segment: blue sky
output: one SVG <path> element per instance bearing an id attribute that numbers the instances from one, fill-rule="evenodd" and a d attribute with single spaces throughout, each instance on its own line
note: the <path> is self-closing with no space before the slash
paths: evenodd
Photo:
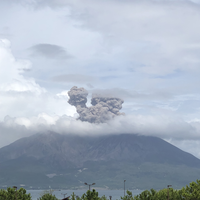
<path id="1" fill-rule="evenodd" d="M 200 62 L 200 1 L 178 0 L 164 1 L 126 0 L 122 1 L 116 0 L 53 0 L 49 1 L 43 0 L 10 0 L 6 1 L 0 0 L 0 121 L 1 147 L 10 143 L 19 138 L 48 130 L 52 130 L 65 134 L 69 133 L 88 134 L 104 134 L 106 129 L 108 134 L 124 132 L 156 136 L 160 137 L 200 158 L 199 148 L 200 142 Z M 127 115 L 118 117 L 104 124 L 90 124 L 86 122 L 76 121 L 77 114 L 75 108 L 67 103 L 68 97 L 67 92 L 75 85 L 87 89 L 90 95 L 88 101 L 93 93 L 109 94 L 124 99 L 123 110 Z"/>

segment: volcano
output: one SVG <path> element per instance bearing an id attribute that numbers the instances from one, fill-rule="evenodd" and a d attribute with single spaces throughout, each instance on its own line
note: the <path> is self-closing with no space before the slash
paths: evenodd
<path id="1" fill-rule="evenodd" d="M 32 188 L 39 189 L 43 188 L 68 189 L 79 189 L 84 187 L 84 182 L 95 182 L 97 187 L 113 189 L 123 189 L 123 180 L 126 180 L 127 189 L 147 189 L 151 188 L 160 189 L 165 187 L 170 184 L 175 188 L 180 188 L 199 178 L 200 170 L 200 160 L 192 155 L 183 151 L 163 140 L 157 137 L 143 136 L 132 134 L 119 134 L 96 136 L 81 136 L 70 134 L 66 135 L 50 132 L 51 133 L 39 134 L 20 139 L 11 144 L 0 149 L 0 187 L 5 187 L 14 185 L 18 186 L 22 185 L 28 189 Z"/>

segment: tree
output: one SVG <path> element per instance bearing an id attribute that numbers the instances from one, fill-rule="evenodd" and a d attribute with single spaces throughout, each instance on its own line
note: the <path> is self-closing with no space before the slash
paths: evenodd
<path id="1" fill-rule="evenodd" d="M 76 200 L 76 194 L 75 196 L 74 191 L 71 196 L 71 200 Z"/>
<path id="2" fill-rule="evenodd" d="M 133 200 L 132 193 L 132 191 L 131 193 L 128 189 L 126 192 L 128 194 L 123 197 L 120 198 L 123 200 Z"/>
<path id="3" fill-rule="evenodd" d="M 40 196 L 39 200 L 59 200 L 55 197 L 56 196 L 48 193 L 44 194 L 41 198 Z"/>
<path id="4" fill-rule="evenodd" d="M 135 196 L 134 199 L 135 200 L 168 200 L 168 190 L 169 192 L 169 200 L 184 200 L 184 198 L 182 196 L 182 190 L 174 190 L 173 188 L 165 189 L 167 188 L 163 189 L 159 191 L 153 190 L 155 189 L 147 190 L 144 191 L 140 194 Z"/>
<path id="5" fill-rule="evenodd" d="M 26 194 L 26 190 L 23 188 L 19 188 L 21 189 L 17 190 L 17 200 L 31 200 L 31 196 L 29 192 L 29 194 Z"/>
<path id="6" fill-rule="evenodd" d="M 158 196 L 156 191 L 153 189 L 149 190 L 151 191 L 146 190 L 144 191 L 140 194 L 135 196 L 134 199 L 135 200 L 153 200 L 157 199 L 157 195 Z"/>
<path id="7" fill-rule="evenodd" d="M 101 198 L 100 196 L 100 200 L 109 200 L 104 194 Z"/>
<path id="8" fill-rule="evenodd" d="M 98 196 L 98 192 L 95 191 L 95 189 L 91 190 L 93 191 L 88 190 L 85 195 L 85 193 L 84 193 L 81 198 L 83 200 L 100 200 L 100 198 Z"/>
<path id="9" fill-rule="evenodd" d="M 196 180 L 196 182 L 191 182 L 189 186 L 187 186 L 181 190 L 183 199 L 190 200 L 199 200 L 200 198 L 200 180 Z"/>
<path id="10" fill-rule="evenodd" d="M 16 191 L 15 188 L 9 188 L 11 187 L 7 188 L 7 190 L 3 189 L 0 190 L 0 200 L 16 200 L 17 197 L 17 200 L 31 200 L 31 196 L 30 194 L 26 194 L 26 190 L 24 188 L 20 188 L 20 189 Z"/>

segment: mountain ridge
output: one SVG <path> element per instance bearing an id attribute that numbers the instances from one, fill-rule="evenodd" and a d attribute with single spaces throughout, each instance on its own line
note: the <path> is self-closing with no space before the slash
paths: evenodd
<path id="1" fill-rule="evenodd" d="M 159 138 L 148 136 L 141 136 L 133 134 L 122 134 L 114 135 L 92 136 L 64 135 L 51 132 L 47 134 L 37 134 L 30 137 L 20 139 L 13 143 L 0 149 L 0 181 L 4 185 L 11 183 L 15 179 L 17 184 L 17 172 L 20 176 L 20 181 L 28 187 L 32 186 L 34 181 L 26 177 L 37 177 L 38 183 L 43 187 L 50 185 L 54 185 L 54 187 L 80 187 L 86 179 L 91 180 L 95 178 L 99 182 L 100 186 L 107 184 L 108 188 L 119 188 L 119 180 L 124 179 L 129 180 L 134 184 L 134 188 L 139 188 L 150 187 L 149 179 L 153 180 L 155 187 L 160 187 L 160 182 L 164 183 L 173 180 L 174 185 L 180 186 L 189 182 L 197 179 L 200 172 L 200 160 L 192 155 L 183 151 Z M 57 174 L 53 177 L 49 178 L 48 174 Z M 13 169 L 16 173 L 11 173 Z M 138 183 L 133 183 L 136 179 Z"/>

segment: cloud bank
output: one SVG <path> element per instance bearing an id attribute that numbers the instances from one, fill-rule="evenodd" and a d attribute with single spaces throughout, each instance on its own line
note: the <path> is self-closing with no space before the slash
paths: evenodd
<path id="1" fill-rule="evenodd" d="M 50 114 L 57 113 L 58 115 L 62 115 L 67 113 L 67 115 L 72 116 L 76 113 L 74 108 L 70 106 L 67 102 L 68 98 L 67 92 L 64 90 L 58 93 L 54 94 L 50 93 L 43 87 L 38 84 L 34 78 L 25 77 L 25 72 L 32 69 L 32 63 L 28 60 L 17 59 L 13 54 L 11 50 L 11 44 L 9 40 L 5 39 L 0 39 L 0 112 L 0 121 L 4 119 L 6 115 L 17 117 L 26 116 L 24 117 L 34 116 L 44 112 Z M 59 103 L 60 107 L 58 105 Z"/>
<path id="2" fill-rule="evenodd" d="M 7 91 L 14 92 L 27 92 L 39 94 L 46 92 L 46 90 L 38 85 L 33 78 L 26 78 L 25 79 L 23 75 L 24 71 L 29 70 L 31 69 L 31 65 L 30 61 L 26 60 L 20 60 L 15 58 L 12 54 L 10 41 L 6 39 L 0 39 L 0 68 L 0 91 L 5 92 L 9 92 Z"/>
<path id="3" fill-rule="evenodd" d="M 44 133 L 52 131 L 62 134 L 75 134 L 89 136 L 94 136 L 112 134 L 121 134 L 125 133 L 159 137 L 166 140 L 171 143 L 179 147 L 183 150 L 187 151 L 200 158 L 200 154 L 198 150 L 200 142 L 198 142 L 200 139 L 200 119 L 193 121 L 187 122 L 180 118 L 174 118 L 173 116 L 167 115 L 148 116 L 140 115 L 127 115 L 125 116 L 121 115 L 106 122 L 108 123 L 99 123 L 99 124 L 78 120 L 72 117 L 65 115 L 61 116 L 55 115 L 50 115 L 43 113 L 28 118 L 26 117 L 12 117 L 6 116 L 2 122 L 0 122 L 0 135 L 1 139 L 0 143 L 0 147 L 7 145 L 22 137 L 26 137 L 38 133 Z"/>
<path id="4" fill-rule="evenodd" d="M 51 130 L 65 134 L 72 133 L 93 135 L 119 133 L 133 133 L 157 136 L 165 139 L 187 151 L 199 156 L 200 131 L 199 124 L 200 111 L 199 106 L 200 97 L 199 93 L 200 89 L 199 79 L 200 69 L 200 43 L 199 39 L 200 31 L 200 11 L 199 0 L 192 1 L 188 0 L 157 1 L 151 0 L 126 0 L 122 1 L 112 0 L 107 1 L 93 0 L 33 0 L 7 0 L 0 2 L 0 36 L 12 40 L 12 51 L 8 40 L 1 40 L 0 55 L 0 114 L 1 146 L 21 137 L 36 133 Z M 83 121 L 72 118 L 76 112 L 75 107 L 68 104 L 68 92 L 71 87 L 79 84 L 84 86 L 91 93 L 97 90 L 115 94 L 114 97 L 124 98 L 125 102 L 122 109 L 127 115 L 109 119 L 106 123 L 89 123 L 92 119 L 83 118 Z M 85 116 L 90 116 L 92 111 L 88 108 Z M 97 116 L 95 120 L 103 122 Z M 97 99 L 102 103 L 106 100 Z"/>

